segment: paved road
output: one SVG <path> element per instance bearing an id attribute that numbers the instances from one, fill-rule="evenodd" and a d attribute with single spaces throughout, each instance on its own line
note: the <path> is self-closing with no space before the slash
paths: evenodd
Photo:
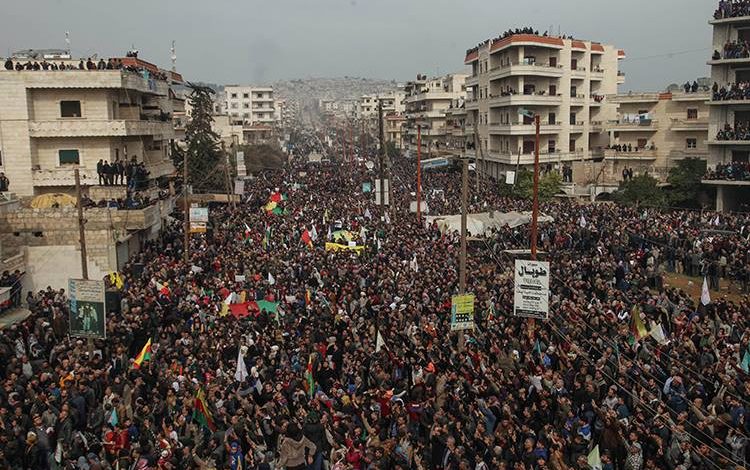
<path id="1" fill-rule="evenodd" d="M 17 308 L 9 311 L 0 315 L 0 330 L 5 328 L 13 324 L 23 320 L 30 315 L 31 312 L 25 308 Z"/>

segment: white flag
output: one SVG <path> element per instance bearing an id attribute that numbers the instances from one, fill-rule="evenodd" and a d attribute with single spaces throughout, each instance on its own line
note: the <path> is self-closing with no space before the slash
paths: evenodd
<path id="1" fill-rule="evenodd" d="M 602 464 L 599 451 L 599 447 L 597 444 L 587 456 L 587 463 L 592 470 L 602 470 Z"/>
<path id="2" fill-rule="evenodd" d="M 268 275 L 268 281 L 270 285 L 274 285 L 276 282 L 276 281 L 273 275 L 269 272 Z"/>
<path id="3" fill-rule="evenodd" d="M 244 382 L 247 378 L 249 374 L 248 373 L 244 359 L 243 350 L 241 345 L 238 352 L 237 366 L 235 374 L 235 379 L 239 382 Z"/>
<path id="4" fill-rule="evenodd" d="M 587 224 L 587 222 L 584 216 L 585 215 L 581 215 L 580 220 L 579 218 L 579 223 L 580 227 L 585 228 Z"/>
<path id="5" fill-rule="evenodd" d="M 719 226 L 720 224 L 720 218 L 718 214 L 717 214 L 713 222 L 714 227 L 715 226 Z"/>
<path id="6" fill-rule="evenodd" d="M 705 306 L 711 303 L 710 293 L 709 290 L 706 277 L 704 276 L 701 295 L 701 303 Z"/>
<path id="7" fill-rule="evenodd" d="M 386 224 L 390 224 L 391 222 L 388 212 L 385 212 L 384 216 L 384 220 Z"/>
<path id="8" fill-rule="evenodd" d="M 414 254 L 413 258 L 410 263 L 410 267 L 413 271 L 418 273 L 419 271 L 418 263 L 416 254 Z"/>
<path id="9" fill-rule="evenodd" d="M 366 208 L 365 213 L 364 211 L 364 216 L 369 219 L 373 218 L 372 217 L 371 212 L 370 214 L 369 208 Z"/>
<path id="10" fill-rule="evenodd" d="M 382 336 L 378 330 L 376 337 L 376 352 L 380 352 L 380 350 L 384 347 L 386 347 L 385 342 Z"/>
<path id="11" fill-rule="evenodd" d="M 666 338 L 665 333 L 661 324 L 656 324 L 651 330 L 649 334 L 656 341 L 661 345 L 665 345 L 669 342 Z"/>
<path id="12" fill-rule="evenodd" d="M 327 240 L 331 240 L 333 236 L 332 233 L 330 226 L 328 228 L 327 236 Z"/>
<path id="13" fill-rule="evenodd" d="M 312 229 L 310 232 L 310 234 L 311 240 L 316 241 L 318 238 L 318 234 L 315 225 L 312 225 Z"/>

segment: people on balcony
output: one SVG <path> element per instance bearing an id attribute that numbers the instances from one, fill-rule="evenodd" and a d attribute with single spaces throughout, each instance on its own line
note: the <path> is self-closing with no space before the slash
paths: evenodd
<path id="1" fill-rule="evenodd" d="M 734 127 L 727 123 L 724 126 L 717 134 L 716 140 L 725 141 L 743 141 L 750 140 L 750 123 L 745 122 L 743 123 L 736 123 Z"/>
<path id="2" fill-rule="evenodd" d="M 712 58 L 713 60 L 728 59 L 742 59 L 750 57 L 750 44 L 746 41 L 727 41 L 723 47 L 722 51 L 715 50 Z"/>
<path id="3" fill-rule="evenodd" d="M 750 181 L 750 162 L 745 162 L 736 161 L 726 164 L 719 163 L 713 170 L 708 169 L 704 179 L 717 180 Z"/>
<path id="4" fill-rule="evenodd" d="M 736 83 L 731 83 L 727 85 L 719 87 L 718 83 L 714 83 L 712 90 L 712 99 L 715 101 L 738 100 L 750 99 L 750 82 L 738 82 Z"/>
<path id="5" fill-rule="evenodd" d="M 750 16 L 750 1 L 746 0 L 721 0 L 714 14 L 714 19 L 722 19 L 746 16 Z"/>

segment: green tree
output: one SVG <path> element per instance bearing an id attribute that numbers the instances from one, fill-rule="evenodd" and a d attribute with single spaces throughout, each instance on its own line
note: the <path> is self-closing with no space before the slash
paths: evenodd
<path id="1" fill-rule="evenodd" d="M 621 182 L 619 188 L 613 195 L 614 200 L 620 204 L 631 205 L 639 205 L 649 207 L 664 207 L 666 200 L 665 195 L 661 188 L 658 187 L 656 179 L 649 175 L 637 175 L 632 180 Z"/>
<path id="2" fill-rule="evenodd" d="M 187 155 L 188 173 L 188 183 L 192 185 L 193 191 L 200 192 L 225 191 L 225 153 L 221 147 L 220 136 L 212 130 L 213 118 L 213 96 L 214 92 L 211 88 L 191 83 L 187 83 L 190 89 L 189 102 L 191 109 L 191 115 L 186 127 L 185 148 L 173 147 L 172 155 L 175 167 L 181 172 L 183 171 L 183 162 Z"/>
<path id="3" fill-rule="evenodd" d="M 548 201 L 561 192 L 562 184 L 562 178 L 559 173 L 552 171 L 540 176 L 539 181 L 539 197 L 540 201 Z M 516 176 L 516 186 L 514 193 L 520 197 L 526 199 L 533 199 L 533 172 L 525 168 L 521 168 Z M 509 189 L 511 185 L 506 185 Z"/>
<path id="4" fill-rule="evenodd" d="M 697 208 L 701 206 L 698 199 L 701 189 L 701 181 L 706 171 L 706 161 L 695 158 L 687 158 L 678 162 L 677 166 L 670 169 L 667 180 L 671 186 L 667 194 L 669 205 L 675 207 L 680 207 Z"/>
<path id="5" fill-rule="evenodd" d="M 396 147 L 395 142 L 391 141 L 387 141 L 386 143 L 385 141 L 385 154 L 387 158 L 391 159 L 391 161 L 394 161 L 399 155 L 399 151 Z"/>

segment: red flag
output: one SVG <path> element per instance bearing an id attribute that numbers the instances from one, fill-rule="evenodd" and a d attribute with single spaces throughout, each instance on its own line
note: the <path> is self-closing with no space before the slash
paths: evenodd
<path id="1" fill-rule="evenodd" d="M 301 237 L 302 241 L 309 247 L 307 248 L 312 248 L 313 245 L 311 237 L 308 230 L 306 228 L 302 233 Z"/>

